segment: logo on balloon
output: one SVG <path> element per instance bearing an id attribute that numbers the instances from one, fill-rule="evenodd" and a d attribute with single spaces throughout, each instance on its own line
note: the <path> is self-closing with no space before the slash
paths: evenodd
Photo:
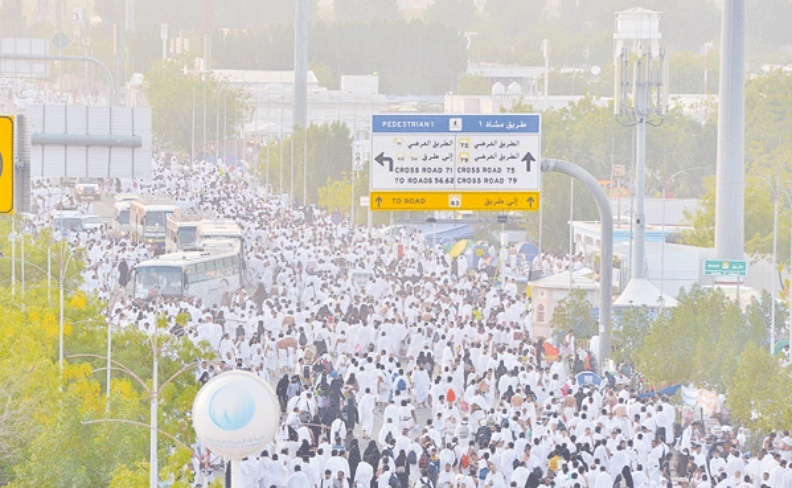
<path id="1" fill-rule="evenodd" d="M 255 402 L 252 396 L 244 389 L 236 385 L 228 385 L 217 390 L 211 397 L 209 403 L 209 415 L 212 422 L 221 429 L 227 431 L 234 431 L 242 429 L 250 423 L 254 416 L 256 408 Z"/>

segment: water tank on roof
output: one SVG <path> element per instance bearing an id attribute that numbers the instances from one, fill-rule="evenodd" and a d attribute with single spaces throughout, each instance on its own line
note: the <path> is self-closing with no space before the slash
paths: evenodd
<path id="1" fill-rule="evenodd" d="M 505 86 L 500 82 L 496 82 L 492 87 L 492 94 L 493 96 L 504 95 L 506 92 Z"/>

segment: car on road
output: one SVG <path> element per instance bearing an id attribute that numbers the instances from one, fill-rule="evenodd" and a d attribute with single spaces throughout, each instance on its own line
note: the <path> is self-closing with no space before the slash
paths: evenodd
<path id="1" fill-rule="evenodd" d="M 93 178 L 80 178 L 75 186 L 75 195 L 78 200 L 84 200 L 88 199 L 101 200 L 101 188 L 98 180 Z"/>
<path id="2" fill-rule="evenodd" d="M 103 224 L 101 217 L 91 214 L 83 214 L 79 212 L 70 210 L 53 211 L 53 228 L 58 232 L 65 234 L 98 228 Z"/>

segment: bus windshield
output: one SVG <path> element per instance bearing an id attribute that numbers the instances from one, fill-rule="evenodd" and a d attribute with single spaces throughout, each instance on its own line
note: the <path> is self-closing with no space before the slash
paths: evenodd
<path id="1" fill-rule="evenodd" d="M 178 244 L 180 248 L 189 247 L 194 245 L 196 241 L 196 229 L 193 227 L 189 227 L 185 228 L 178 229 Z"/>
<path id="2" fill-rule="evenodd" d="M 136 269 L 135 286 L 135 294 L 136 298 L 144 298 L 153 295 L 182 295 L 182 269 L 178 267 L 168 266 L 144 266 Z"/>
<path id="3" fill-rule="evenodd" d="M 127 209 L 119 211 L 117 218 L 118 223 L 124 225 L 129 224 L 130 222 L 130 209 Z"/>
<path id="4" fill-rule="evenodd" d="M 164 227 L 166 224 L 166 217 L 173 212 L 155 211 L 146 212 L 144 223 L 145 226 L 151 226 Z"/>

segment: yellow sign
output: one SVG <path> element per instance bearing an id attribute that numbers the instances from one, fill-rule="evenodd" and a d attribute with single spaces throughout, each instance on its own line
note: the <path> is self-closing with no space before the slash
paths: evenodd
<path id="1" fill-rule="evenodd" d="M 14 118 L 11 116 L 0 116 L 0 214 L 12 214 L 14 210 Z"/>
<path id="2" fill-rule="evenodd" d="M 402 192 L 370 191 L 370 210 L 399 211 L 443 211 L 452 210 L 475 211 L 496 211 L 500 212 L 515 211 L 538 211 L 540 207 L 540 192 L 481 192 L 459 191 L 417 192 Z"/>

